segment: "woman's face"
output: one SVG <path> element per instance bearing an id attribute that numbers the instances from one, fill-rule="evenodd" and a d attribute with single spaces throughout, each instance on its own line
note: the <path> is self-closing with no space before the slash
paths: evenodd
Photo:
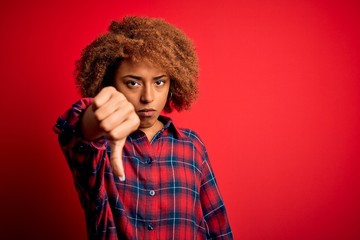
<path id="1" fill-rule="evenodd" d="M 140 62 L 133 62 L 130 60 L 125 59 L 120 64 L 116 72 L 114 85 L 117 90 L 124 94 L 128 101 L 133 104 L 135 110 L 141 121 L 139 129 L 142 130 L 153 128 L 158 121 L 157 119 L 163 110 L 167 101 L 170 85 L 170 78 L 163 70 L 153 66 L 150 62 L 146 61 Z"/>

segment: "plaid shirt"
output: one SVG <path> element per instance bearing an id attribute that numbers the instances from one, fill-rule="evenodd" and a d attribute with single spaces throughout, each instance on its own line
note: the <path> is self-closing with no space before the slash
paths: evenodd
<path id="1" fill-rule="evenodd" d="M 79 126 L 79 119 L 82 113 L 93 101 L 89 98 L 84 98 L 76 103 L 59 118 L 53 129 L 59 136 L 59 142 L 72 173 L 76 189 L 85 213 L 87 229 L 89 239 L 232 239 L 232 233 L 224 206 L 204 145 L 198 136 L 193 131 L 185 129 L 177 129 L 169 118 L 162 116 L 158 119 L 164 123 L 163 129 L 156 134 L 150 143 L 145 134 L 138 130 L 128 136 L 123 151 L 123 162 L 126 175 L 126 181 L 122 182 L 113 174 L 109 160 L 111 150 L 106 139 L 102 138 L 95 141 L 87 141 L 82 138 Z"/>

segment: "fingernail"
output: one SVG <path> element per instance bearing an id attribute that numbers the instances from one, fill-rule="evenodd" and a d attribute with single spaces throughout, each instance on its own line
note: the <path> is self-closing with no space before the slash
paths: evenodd
<path id="1" fill-rule="evenodd" d="M 120 175 L 119 180 L 123 182 L 125 181 L 125 175 L 121 176 Z"/>

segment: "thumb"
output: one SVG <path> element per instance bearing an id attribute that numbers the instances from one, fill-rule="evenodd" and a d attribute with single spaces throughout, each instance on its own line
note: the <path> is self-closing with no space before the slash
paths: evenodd
<path id="1" fill-rule="evenodd" d="M 113 171 L 115 175 L 119 176 L 120 181 L 125 181 L 125 175 L 122 158 L 122 151 L 125 143 L 125 139 L 121 139 L 121 140 L 114 141 L 110 141 L 111 153 L 110 157 L 110 161 Z"/>

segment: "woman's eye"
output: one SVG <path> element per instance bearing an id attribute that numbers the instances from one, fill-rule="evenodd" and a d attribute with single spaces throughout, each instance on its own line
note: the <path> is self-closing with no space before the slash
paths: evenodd
<path id="1" fill-rule="evenodd" d="M 161 86 L 165 84 L 165 81 L 163 80 L 158 80 L 154 83 L 158 86 Z"/>
<path id="2" fill-rule="evenodd" d="M 129 81 L 128 83 L 127 81 L 127 86 L 130 87 L 135 87 L 139 85 L 140 84 L 135 81 Z"/>

